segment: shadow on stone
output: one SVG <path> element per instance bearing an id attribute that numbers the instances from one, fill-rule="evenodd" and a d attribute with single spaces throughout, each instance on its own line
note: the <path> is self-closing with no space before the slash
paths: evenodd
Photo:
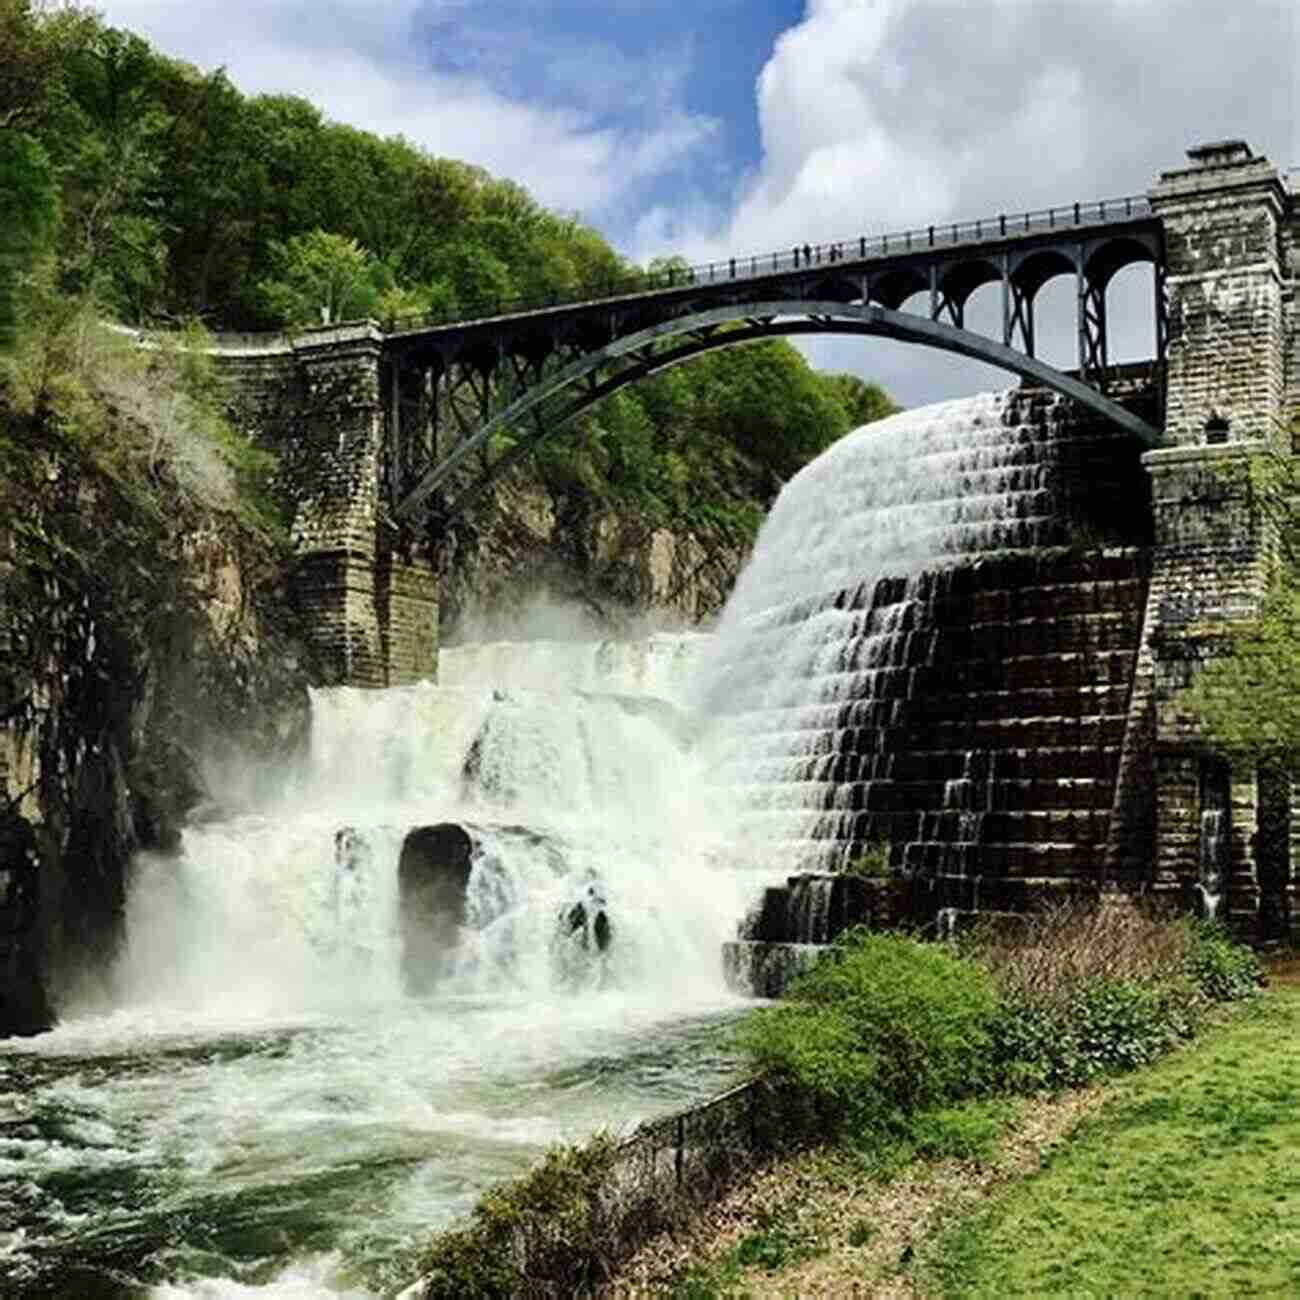
<path id="1" fill-rule="evenodd" d="M 398 866 L 400 906 L 401 960 L 403 987 L 408 994 L 424 995 L 433 989 L 455 951 L 459 930 L 465 920 L 466 896 L 475 844 L 469 832 L 457 823 L 442 823 L 410 830 L 403 843 Z"/>

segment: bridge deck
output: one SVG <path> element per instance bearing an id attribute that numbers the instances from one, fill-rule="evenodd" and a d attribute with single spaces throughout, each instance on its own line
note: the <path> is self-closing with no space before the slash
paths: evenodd
<path id="1" fill-rule="evenodd" d="M 1117 238 L 1127 226 L 1134 234 L 1159 228 L 1146 196 L 1125 197 L 980 219 L 796 247 L 787 250 L 732 257 L 694 265 L 677 265 L 632 276 L 586 298 L 501 301 L 451 313 L 402 318 L 385 328 L 386 336 L 399 346 L 403 340 L 496 333 L 514 326 L 548 326 L 561 318 L 594 309 L 633 308 L 685 298 L 738 300 L 773 297 L 771 290 L 795 278 L 815 282 L 830 276 L 851 278 L 919 267 L 958 253 L 963 261 L 999 259 L 1003 254 L 1023 255 L 1034 249 Z"/>

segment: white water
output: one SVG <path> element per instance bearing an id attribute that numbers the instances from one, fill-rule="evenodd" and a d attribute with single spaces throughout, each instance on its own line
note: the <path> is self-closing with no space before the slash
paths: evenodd
<path id="1" fill-rule="evenodd" d="M 709 770 L 718 786 L 736 795 L 729 835 L 739 856 L 771 871 L 840 866 L 844 850 L 837 845 L 847 814 L 831 776 L 834 734 L 842 704 L 873 699 L 875 675 L 905 663 L 915 583 L 921 574 L 949 567 L 974 553 L 1042 545 L 1060 525 L 1060 503 L 1051 492 L 1055 468 L 1042 449 L 1043 427 L 1008 422 L 1008 393 L 991 393 L 902 413 L 857 430 L 834 445 L 787 483 L 762 528 L 753 559 L 741 575 L 710 649 L 701 658 L 698 701 L 705 714 L 724 718 L 705 738 Z M 860 587 L 870 594 L 883 578 L 903 580 L 903 598 L 876 610 L 844 608 L 841 592 Z"/>
<path id="2" fill-rule="evenodd" d="M 106 1005 L 71 1013 L 56 1031 L 12 1048 L 0 1070 L 0 1201 L 12 1226 L 0 1227 L 0 1278 L 14 1295 L 90 1271 L 95 1294 L 114 1295 L 109 1268 L 162 1296 L 388 1294 L 410 1279 L 413 1255 L 436 1227 L 467 1208 L 481 1188 L 527 1163 L 546 1143 L 632 1122 L 718 1090 L 735 1072 L 715 1027 L 739 1005 L 724 989 L 720 953 L 753 889 L 723 865 L 703 782 L 672 705 L 643 689 L 679 690 L 693 638 L 627 648 L 470 648 L 445 654 L 447 685 L 315 694 L 310 757 L 301 771 L 241 780 L 185 833 L 181 857 L 141 859 L 130 887 L 127 943 Z M 429 999 L 402 995 L 396 863 L 407 830 L 451 819 L 471 825 L 477 844 L 465 924 L 451 971 Z M 580 945 L 559 921 L 591 889 L 605 901 L 614 936 L 607 953 Z"/>

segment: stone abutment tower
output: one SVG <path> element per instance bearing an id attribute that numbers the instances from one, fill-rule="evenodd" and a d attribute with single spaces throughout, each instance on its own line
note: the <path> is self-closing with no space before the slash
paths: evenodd
<path id="1" fill-rule="evenodd" d="M 1292 198 L 1275 168 L 1238 140 L 1189 149 L 1187 166 L 1163 173 L 1149 195 L 1164 228 L 1168 316 L 1164 444 L 1142 458 L 1152 481 L 1154 540 L 1150 591 L 1130 708 L 1124 824 L 1131 838 L 1119 848 L 1118 874 L 1184 901 L 1215 894 L 1220 915 L 1243 932 L 1265 936 L 1289 932 L 1298 913 L 1290 777 L 1228 764 L 1212 751 L 1177 699 L 1200 665 L 1221 651 L 1226 631 L 1258 611 L 1276 559 L 1276 521 L 1253 496 L 1248 465 L 1262 452 L 1292 455 L 1290 421 L 1297 406 L 1294 303 L 1296 240 Z"/>
<path id="2" fill-rule="evenodd" d="M 280 454 L 280 478 L 295 554 L 292 590 L 306 621 L 312 648 L 325 676 L 330 682 L 365 687 L 401 685 L 437 675 L 439 568 L 437 558 L 413 536 L 385 521 L 380 495 L 385 415 L 381 399 L 382 335 L 372 323 L 308 329 L 290 338 L 224 337 L 215 355 L 237 420 Z"/>

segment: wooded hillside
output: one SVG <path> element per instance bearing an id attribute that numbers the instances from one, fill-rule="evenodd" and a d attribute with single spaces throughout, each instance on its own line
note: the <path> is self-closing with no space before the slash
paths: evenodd
<path id="1" fill-rule="evenodd" d="M 402 137 L 385 139 L 330 120 L 304 99 L 282 95 L 245 96 L 220 69 L 207 72 L 163 55 L 133 33 L 109 27 L 89 10 L 28 0 L 0 0 L 0 199 L 6 272 L 0 331 L 40 327 L 33 285 L 129 324 L 177 326 L 196 319 L 212 330 L 270 329 L 331 319 L 470 309 L 483 302 L 581 294 L 639 273 L 581 220 L 546 210 L 512 180 L 495 178 L 470 163 L 436 157 Z M 820 376 L 784 341 L 770 341 L 696 360 L 613 398 L 546 445 L 531 470 L 552 498 L 557 517 L 607 510 L 633 512 L 652 526 L 712 534 L 743 547 L 781 482 L 847 429 L 893 409 L 882 391 L 851 376 Z"/>

